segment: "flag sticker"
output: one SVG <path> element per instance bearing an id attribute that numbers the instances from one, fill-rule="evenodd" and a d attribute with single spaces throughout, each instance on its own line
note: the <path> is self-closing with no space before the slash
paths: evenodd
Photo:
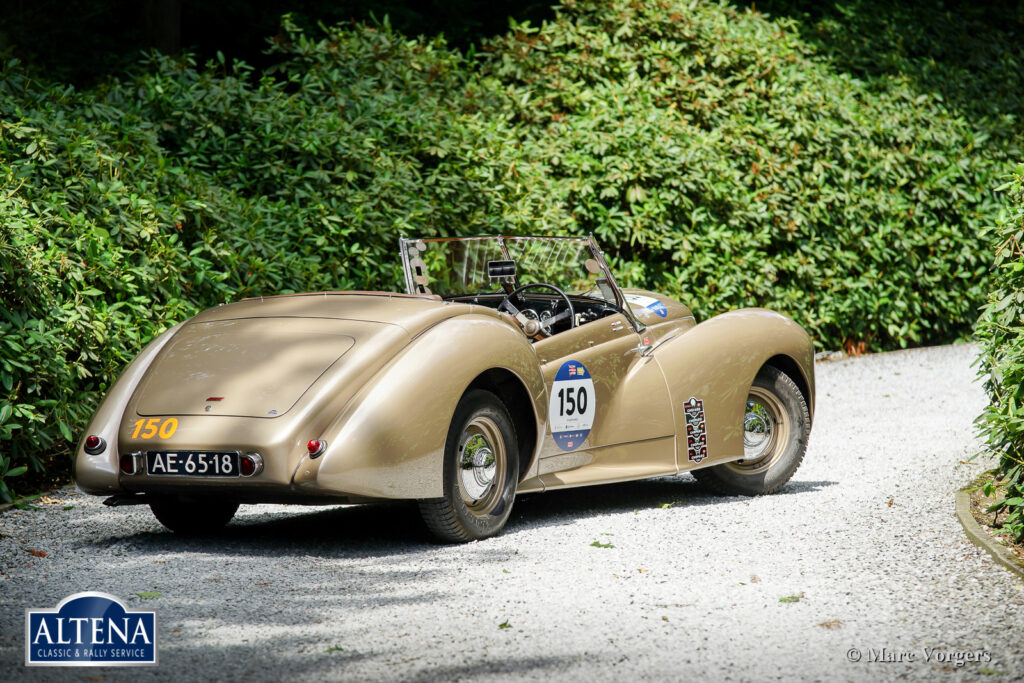
<path id="1" fill-rule="evenodd" d="M 642 312 L 653 312 L 658 316 L 663 318 L 667 317 L 667 308 L 664 303 L 659 300 L 652 297 L 632 294 L 627 294 L 625 297 L 626 301 L 633 305 L 634 311 L 638 307 L 642 309 Z"/>

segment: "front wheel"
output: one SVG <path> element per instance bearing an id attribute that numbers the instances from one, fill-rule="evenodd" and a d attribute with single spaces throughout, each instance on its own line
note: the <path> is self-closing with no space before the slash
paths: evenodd
<path id="1" fill-rule="evenodd" d="M 518 450 L 514 426 L 506 408 L 494 394 L 483 390 L 472 390 L 462 397 L 456 409 L 447 436 L 444 459 L 444 498 L 419 502 L 420 512 L 428 528 L 439 539 L 445 542 L 463 542 L 490 537 L 500 532 L 510 515 L 518 483 Z"/>
<path id="2" fill-rule="evenodd" d="M 150 502 L 150 509 L 159 522 L 172 531 L 185 535 L 200 535 L 217 531 L 231 520 L 239 507 L 238 503 L 230 500 L 208 499 L 191 499 L 172 497 L 159 497 Z"/>
<path id="3" fill-rule="evenodd" d="M 807 405 L 801 392 L 791 378 L 773 367 L 765 366 L 757 375 L 749 391 L 743 422 L 744 458 L 691 472 L 700 483 L 720 493 L 731 495 L 755 495 L 773 493 L 787 483 L 802 461 L 806 449 L 810 428 L 810 419 Z"/>

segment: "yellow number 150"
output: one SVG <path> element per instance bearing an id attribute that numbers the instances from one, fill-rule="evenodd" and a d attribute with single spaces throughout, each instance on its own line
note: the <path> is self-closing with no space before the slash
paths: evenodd
<path id="1" fill-rule="evenodd" d="M 147 419 L 139 419 L 134 424 L 134 430 L 130 438 L 150 439 L 158 435 L 163 439 L 168 439 L 174 434 L 178 426 L 178 422 L 177 418 L 169 418 L 162 420 L 159 418 L 151 418 Z"/>

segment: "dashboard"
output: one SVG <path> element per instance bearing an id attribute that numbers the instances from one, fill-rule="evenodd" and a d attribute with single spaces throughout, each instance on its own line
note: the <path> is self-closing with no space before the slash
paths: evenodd
<path id="1" fill-rule="evenodd" d="M 525 317 L 539 322 L 542 330 L 548 336 L 573 328 L 570 320 L 562 319 L 552 324 L 548 322 L 567 309 L 565 300 L 557 295 L 531 292 L 518 295 L 513 299 L 515 305 Z M 575 326 L 580 326 L 620 312 L 618 308 L 603 300 L 580 296 L 570 296 L 575 314 Z M 448 300 L 485 306 L 496 309 L 506 297 L 503 293 L 450 296 Z"/>

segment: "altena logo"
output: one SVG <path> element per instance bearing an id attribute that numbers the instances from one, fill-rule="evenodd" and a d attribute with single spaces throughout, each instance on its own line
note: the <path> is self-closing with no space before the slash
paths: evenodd
<path id="1" fill-rule="evenodd" d="M 61 601 L 55 609 L 26 609 L 26 666 L 111 666 L 152 665 L 157 663 L 156 632 L 156 616 L 154 611 L 130 610 L 115 596 L 97 592 L 85 592 L 72 595 Z"/>

